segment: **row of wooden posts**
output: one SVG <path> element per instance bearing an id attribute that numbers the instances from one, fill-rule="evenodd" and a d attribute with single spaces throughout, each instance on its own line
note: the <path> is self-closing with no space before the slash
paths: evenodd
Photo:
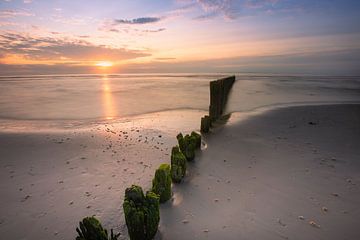
<path id="1" fill-rule="evenodd" d="M 130 239 L 133 240 L 149 240 L 153 239 L 157 231 L 160 219 L 159 204 L 168 201 L 171 197 L 171 183 L 180 183 L 185 176 L 186 172 L 187 161 L 192 161 L 195 156 L 195 152 L 201 148 L 201 135 L 195 132 L 183 136 L 180 132 L 177 136 L 178 145 L 172 148 L 171 157 L 171 164 L 163 164 L 156 170 L 151 189 L 145 194 L 140 186 L 133 185 L 125 190 L 125 196 L 123 204 L 125 219 Z M 209 115 L 204 116 L 201 120 L 201 133 L 207 133 L 213 123 L 221 117 L 224 113 L 229 92 L 235 80 L 235 76 L 233 76 L 210 82 L 210 98 Z M 99 221 L 94 217 L 86 217 L 79 223 L 79 227 L 76 230 L 78 234 L 75 240 L 117 240 L 120 234 L 114 234 L 112 228 L 110 234 L 104 229 Z"/>

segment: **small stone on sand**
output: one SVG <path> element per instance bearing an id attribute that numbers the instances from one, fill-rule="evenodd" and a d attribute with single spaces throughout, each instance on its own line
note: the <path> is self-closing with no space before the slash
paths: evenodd
<path id="1" fill-rule="evenodd" d="M 22 199 L 22 203 L 23 202 L 30 198 L 31 196 L 32 195 L 27 195 Z"/>
<path id="2" fill-rule="evenodd" d="M 320 228 L 320 224 L 319 226 L 315 221 L 309 221 L 309 224 L 314 227 L 319 228 Z"/>
<path id="3" fill-rule="evenodd" d="M 298 216 L 298 219 L 303 220 L 305 219 L 304 216 Z"/>

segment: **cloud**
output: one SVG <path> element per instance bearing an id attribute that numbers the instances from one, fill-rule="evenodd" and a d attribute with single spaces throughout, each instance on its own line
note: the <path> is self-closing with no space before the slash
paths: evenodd
<path id="1" fill-rule="evenodd" d="M 205 20 L 214 18 L 218 16 L 222 16 L 225 20 L 232 20 L 244 15 L 252 15 L 256 13 L 272 12 L 276 11 L 280 11 L 284 10 L 283 8 L 289 9 L 288 3 L 286 6 L 280 6 L 279 3 L 283 0 L 192 0 L 196 2 L 205 13 L 194 18 L 196 20 Z"/>
<path id="2" fill-rule="evenodd" d="M 218 13 L 214 12 L 209 12 L 211 13 L 208 13 L 195 17 L 194 20 L 205 20 L 212 19 L 218 16 Z"/>
<path id="3" fill-rule="evenodd" d="M 245 7 L 250 8 L 258 8 L 256 9 L 272 6 L 279 2 L 279 0 L 247 0 L 245 3 Z"/>
<path id="4" fill-rule="evenodd" d="M 139 25 L 144 24 L 155 23 L 161 21 L 161 18 L 157 17 L 140 17 L 142 18 L 137 18 L 129 20 L 127 19 L 116 19 L 115 18 L 114 23 L 121 24 L 132 24 Z"/>
<path id="5" fill-rule="evenodd" d="M 14 22 L 6 21 L 0 21 L 0 27 L 7 26 L 18 26 L 19 24 Z"/>
<path id="6" fill-rule="evenodd" d="M 231 73 L 247 72 L 256 73 L 300 74 L 351 75 L 356 76 L 360 74 L 359 66 L 360 62 L 360 49 L 351 49 L 349 50 L 315 52 L 304 54 L 305 53 L 275 55 L 253 56 L 245 56 L 229 58 L 201 60 L 202 61 L 155 61 L 147 63 L 140 63 L 129 64 L 123 67 L 123 71 L 136 73 L 140 71 L 151 73 L 167 72 L 170 73 L 177 72 L 190 73 L 188 72 L 198 73 L 210 72 L 218 73 L 220 72 Z"/>
<path id="7" fill-rule="evenodd" d="M 132 34 L 137 35 L 147 33 L 156 33 L 161 32 L 166 30 L 166 28 L 150 29 L 137 29 L 136 26 L 147 24 L 147 23 L 160 21 L 163 18 L 136 18 L 138 19 L 128 20 L 123 20 L 119 19 L 111 20 L 105 20 L 102 24 L 98 29 L 100 31 L 118 33 L 123 32 L 121 33 Z M 125 26 L 120 26 L 120 25 L 124 25 Z"/>
<path id="8" fill-rule="evenodd" d="M 27 17 L 34 16 L 34 14 L 28 11 L 19 9 L 6 9 L 4 10 L 0 10 L 0 18 L 10 18 L 14 17 L 23 16 Z"/>
<path id="9" fill-rule="evenodd" d="M 158 57 L 160 58 L 155 58 L 155 60 L 162 61 L 176 60 L 176 58 L 172 57 Z"/>
<path id="10" fill-rule="evenodd" d="M 219 59 L 211 59 L 199 61 L 171 61 L 175 58 L 156 58 L 155 61 L 144 63 L 134 63 L 121 66 L 118 72 L 129 73 L 139 73 L 140 70 L 144 73 L 168 73 L 179 72 L 187 73 L 191 72 L 195 73 L 212 72 L 216 73 L 223 72 L 232 73 L 244 72 L 258 73 L 299 74 L 351 75 L 358 76 L 360 73 L 359 67 L 360 61 L 360 49 L 353 49 L 349 50 L 316 52 L 305 54 L 290 54 L 246 57 L 242 56 L 238 57 Z M 34 64 L 28 65 L 0 64 L 0 71 L 2 75 L 37 74 L 90 73 L 95 70 L 93 67 L 85 66 L 74 63 L 48 64 Z"/>
<path id="11" fill-rule="evenodd" d="M 25 0 L 23 1 L 25 4 L 29 4 L 33 2 L 32 0 Z"/>
<path id="12" fill-rule="evenodd" d="M 195 19 L 202 20 L 208 18 L 212 18 L 218 15 L 222 15 L 225 19 L 233 19 L 237 17 L 238 13 L 238 9 L 239 1 L 233 0 L 197 0 L 197 2 L 206 13 L 206 14 L 200 16 L 195 18 Z"/>
<path id="13" fill-rule="evenodd" d="M 166 28 L 157 28 L 159 29 L 151 30 L 141 30 L 142 32 L 147 33 L 154 33 L 161 32 L 166 30 Z"/>
<path id="14" fill-rule="evenodd" d="M 109 60 L 116 61 L 139 58 L 151 55 L 147 52 L 122 48 L 112 48 L 102 45 L 95 45 L 83 40 L 74 40 L 46 37 L 33 37 L 17 33 L 5 33 L 0 35 L 0 54 L 7 55 L 21 55 L 25 59 L 41 61 L 58 61 L 63 60 L 80 61 L 84 62 L 88 61 Z"/>

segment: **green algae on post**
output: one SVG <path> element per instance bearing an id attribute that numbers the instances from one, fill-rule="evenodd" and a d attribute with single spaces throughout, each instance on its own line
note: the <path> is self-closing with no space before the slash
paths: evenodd
<path id="1" fill-rule="evenodd" d="M 178 146 L 176 146 L 172 148 L 171 157 L 171 178 L 174 183 L 180 183 L 183 178 L 185 177 L 186 171 L 186 158 L 182 152 L 180 150 Z"/>
<path id="2" fill-rule="evenodd" d="M 133 185 L 125 190 L 125 197 L 123 205 L 124 215 L 125 213 L 125 219 L 128 230 L 129 236 L 131 240 L 149 240 L 153 239 L 157 231 L 160 218 L 159 209 L 159 196 L 152 192 L 147 192 L 145 197 L 141 187 L 139 186 Z"/>
<path id="3" fill-rule="evenodd" d="M 200 150 L 201 144 L 201 135 L 194 131 L 192 131 L 190 136 L 191 136 L 193 142 L 194 140 L 195 146 L 198 150 L 199 148 Z"/>
<path id="4" fill-rule="evenodd" d="M 178 143 L 181 151 L 185 156 L 188 161 L 189 161 L 193 160 L 195 156 L 195 151 L 196 147 L 195 140 L 194 142 L 190 135 L 186 134 L 184 138 L 181 132 L 177 136 Z"/>
<path id="5" fill-rule="evenodd" d="M 80 229 L 76 228 L 78 235 L 75 240 L 117 240 L 120 235 L 120 233 L 116 234 L 114 234 L 112 229 L 111 228 L 111 233 L 109 237 L 108 234 L 107 230 L 103 228 L 99 220 L 94 217 L 87 217 L 82 220 L 79 224 Z"/>
<path id="6" fill-rule="evenodd" d="M 164 203 L 165 202 L 171 198 L 171 180 L 170 165 L 168 164 L 161 164 L 159 168 L 155 171 L 155 176 L 152 182 L 152 191 L 160 196 L 160 203 Z"/>

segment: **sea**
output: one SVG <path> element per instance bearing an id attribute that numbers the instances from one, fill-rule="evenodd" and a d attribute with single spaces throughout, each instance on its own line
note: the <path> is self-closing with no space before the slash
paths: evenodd
<path id="1" fill-rule="evenodd" d="M 11 125 L 22 124 L 26 121 L 46 121 L 68 124 L 72 122 L 83 123 L 113 120 L 141 114 L 173 110 L 200 110 L 207 111 L 209 106 L 209 82 L 232 74 L 193 74 L 77 74 L 55 75 L 7 76 L 0 76 L 0 119 L 2 123 L 11 123 Z M 245 112 L 264 107 L 273 107 L 285 105 L 314 104 L 343 103 L 360 103 L 360 76 L 318 76 L 300 75 L 292 76 L 268 74 L 244 74 L 238 73 L 229 99 L 227 112 Z"/>

